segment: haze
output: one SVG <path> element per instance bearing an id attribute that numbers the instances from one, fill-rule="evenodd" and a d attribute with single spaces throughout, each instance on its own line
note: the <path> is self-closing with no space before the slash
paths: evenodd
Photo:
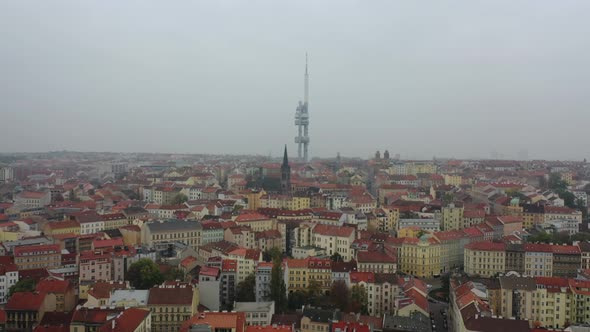
<path id="1" fill-rule="evenodd" d="M 214 1 L 4 1 L 0 2 L 0 152 L 68 150 L 85 151 L 273 154 L 278 157 L 285 142 L 294 154 L 296 129 L 293 120 L 296 104 L 303 96 L 303 74 L 306 51 L 310 58 L 310 156 L 331 157 L 337 155 L 366 157 L 379 148 L 409 158 L 456 157 L 489 157 L 492 150 L 507 158 L 516 158 L 519 150 L 527 150 L 529 158 L 580 159 L 590 156 L 587 129 L 590 118 L 590 46 L 589 1 Z"/>

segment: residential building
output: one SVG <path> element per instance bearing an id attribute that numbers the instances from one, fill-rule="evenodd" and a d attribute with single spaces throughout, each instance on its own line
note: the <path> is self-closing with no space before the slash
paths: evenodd
<path id="1" fill-rule="evenodd" d="M 201 244 L 202 234 L 203 229 L 201 223 L 193 221 L 175 220 L 170 220 L 168 221 L 164 221 L 148 222 L 142 226 L 142 243 L 151 246 L 160 243 L 166 243 L 179 242 L 188 245 L 196 251 Z"/>
<path id="2" fill-rule="evenodd" d="M 312 245 L 326 249 L 328 255 L 332 255 L 336 253 L 340 254 L 345 261 L 350 261 L 353 257 L 353 250 L 351 249 L 351 245 L 355 238 L 355 229 L 351 227 L 345 226 L 339 227 L 330 225 L 316 224 L 312 231 L 313 239 Z"/>
<path id="3" fill-rule="evenodd" d="M 267 262 L 258 262 L 255 273 L 256 279 L 256 287 L 255 291 L 256 297 L 256 302 L 261 302 L 266 301 L 270 299 L 270 285 L 273 263 Z"/>
<path id="4" fill-rule="evenodd" d="M 15 195 L 14 200 L 15 206 L 21 207 L 26 209 L 27 208 L 41 208 L 51 203 L 51 195 L 50 191 L 24 191 Z"/>
<path id="5" fill-rule="evenodd" d="M 441 258 L 440 254 L 441 250 L 440 242 L 434 237 L 426 234 L 418 238 L 407 238 L 401 239 L 401 245 L 398 250 L 398 269 L 403 272 L 418 277 L 430 277 L 439 276 L 441 272 Z"/>
<path id="6" fill-rule="evenodd" d="M 157 332 L 175 332 L 179 330 L 184 321 L 188 320 L 197 313 L 197 309 L 199 302 L 198 288 L 187 284 L 182 283 L 178 284 L 165 284 L 149 289 L 148 307 L 152 314 L 152 331 Z"/>
<path id="7" fill-rule="evenodd" d="M 471 243 L 465 246 L 464 257 L 464 270 L 467 274 L 485 277 L 492 277 L 505 272 L 506 268 L 505 260 L 506 254 L 504 243 L 498 243 L 486 241 Z"/>
<path id="8" fill-rule="evenodd" d="M 49 244 L 45 245 L 21 246 L 14 248 L 14 262 L 17 266 L 19 270 L 23 270 L 45 268 L 51 269 L 52 268 L 57 268 L 61 266 L 61 249 L 59 245 Z"/>
<path id="9" fill-rule="evenodd" d="M 204 328 L 212 332 L 246 332 L 246 320 L 244 312 L 223 312 L 204 312 L 198 313 L 183 323 L 179 331 L 182 332 L 188 332 Z"/>
<path id="10" fill-rule="evenodd" d="M 383 250 L 377 250 L 373 251 L 358 251 L 356 255 L 357 268 L 359 272 L 389 273 L 396 273 L 397 269 L 397 259 L 395 256 L 391 255 Z"/>
<path id="11" fill-rule="evenodd" d="M 19 273 L 17 265 L 12 263 L 5 264 L 0 264 L 0 304 L 5 304 L 8 299 L 8 292 L 10 288 L 16 284 L 19 280 Z"/>
<path id="12" fill-rule="evenodd" d="M 464 207 L 458 207 L 451 203 L 447 206 L 442 208 L 442 230 L 457 230 L 462 229 L 464 225 L 463 221 Z"/>
<path id="13" fill-rule="evenodd" d="M 308 272 L 308 264 L 307 259 L 284 259 L 283 262 L 283 267 L 284 281 L 286 286 L 286 290 L 288 294 L 292 293 L 296 291 L 307 291 L 309 285 Z"/>
<path id="14" fill-rule="evenodd" d="M 4 308 L 6 315 L 6 330 L 29 331 L 40 322 L 46 312 L 54 311 L 56 307 L 55 299 L 54 295 L 41 292 L 15 292 L 9 299 Z"/>
<path id="15" fill-rule="evenodd" d="M 76 298 L 75 291 L 72 285 L 69 281 L 65 280 L 61 280 L 52 278 L 46 278 L 37 283 L 36 288 L 36 292 L 48 294 L 55 296 L 55 311 L 62 312 L 68 312 L 75 308 L 76 302 Z"/>
<path id="16" fill-rule="evenodd" d="M 269 302 L 235 302 L 234 307 L 234 311 L 239 312 L 245 313 L 246 319 L 246 324 L 249 326 L 266 326 L 271 325 L 271 321 L 272 317 L 275 312 L 275 304 L 274 300 Z"/>

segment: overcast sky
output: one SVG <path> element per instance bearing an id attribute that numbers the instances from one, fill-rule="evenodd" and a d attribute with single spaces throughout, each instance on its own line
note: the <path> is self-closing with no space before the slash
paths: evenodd
<path id="1" fill-rule="evenodd" d="M 588 134 L 590 112 L 590 1 L 545 0 L 441 1 L 250 1 L 46 1 L 0 0 L 0 152 L 61 150 L 130 152 L 247 153 L 279 156 L 284 142 L 295 153 L 294 111 L 302 96 L 305 52 L 310 54 L 310 156 L 331 157 L 337 155 L 367 157 L 377 149 L 410 158 L 455 157 L 489 157 L 494 150 L 506 158 L 516 158 L 519 151 L 527 150 L 530 158 L 578 159 L 590 157 Z"/>

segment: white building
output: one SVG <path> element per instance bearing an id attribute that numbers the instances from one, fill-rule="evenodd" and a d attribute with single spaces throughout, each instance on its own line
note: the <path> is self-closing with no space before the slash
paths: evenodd
<path id="1" fill-rule="evenodd" d="M 436 218 L 430 218 L 432 219 L 424 218 L 416 219 L 399 219 L 398 224 L 398 229 L 402 229 L 410 227 L 418 227 L 425 231 L 436 232 L 440 231 L 440 219 Z"/>
<path id="2" fill-rule="evenodd" d="M 256 287 L 255 291 L 256 297 L 256 302 L 261 302 L 266 301 L 270 299 L 270 286 L 271 278 L 273 263 L 265 262 L 259 262 L 256 268 Z"/>
<path id="3" fill-rule="evenodd" d="M 233 310 L 237 312 L 244 312 L 246 316 L 246 324 L 249 326 L 266 326 L 271 325 L 271 319 L 275 312 L 275 304 L 273 300 L 269 302 L 235 302 Z"/>
<path id="4" fill-rule="evenodd" d="M 11 181 L 14 177 L 14 173 L 13 168 L 9 167 L 0 167 L 0 182 L 6 182 Z"/>
<path id="5" fill-rule="evenodd" d="M 7 301 L 9 289 L 19 281 L 19 275 L 17 266 L 13 264 L 9 264 L 7 265 L 0 265 L 0 303 L 4 305 Z"/>

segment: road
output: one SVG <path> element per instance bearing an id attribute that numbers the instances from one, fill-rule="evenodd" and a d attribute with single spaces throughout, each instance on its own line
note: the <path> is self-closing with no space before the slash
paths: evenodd
<path id="1" fill-rule="evenodd" d="M 443 321 L 447 319 L 446 315 L 442 316 L 441 312 L 444 308 L 445 313 L 448 313 L 448 303 L 439 302 L 433 299 L 429 299 L 429 306 L 432 316 L 430 317 L 434 318 L 434 323 L 437 329 L 432 332 L 444 332 L 448 331 L 448 325 L 445 329 Z"/>

